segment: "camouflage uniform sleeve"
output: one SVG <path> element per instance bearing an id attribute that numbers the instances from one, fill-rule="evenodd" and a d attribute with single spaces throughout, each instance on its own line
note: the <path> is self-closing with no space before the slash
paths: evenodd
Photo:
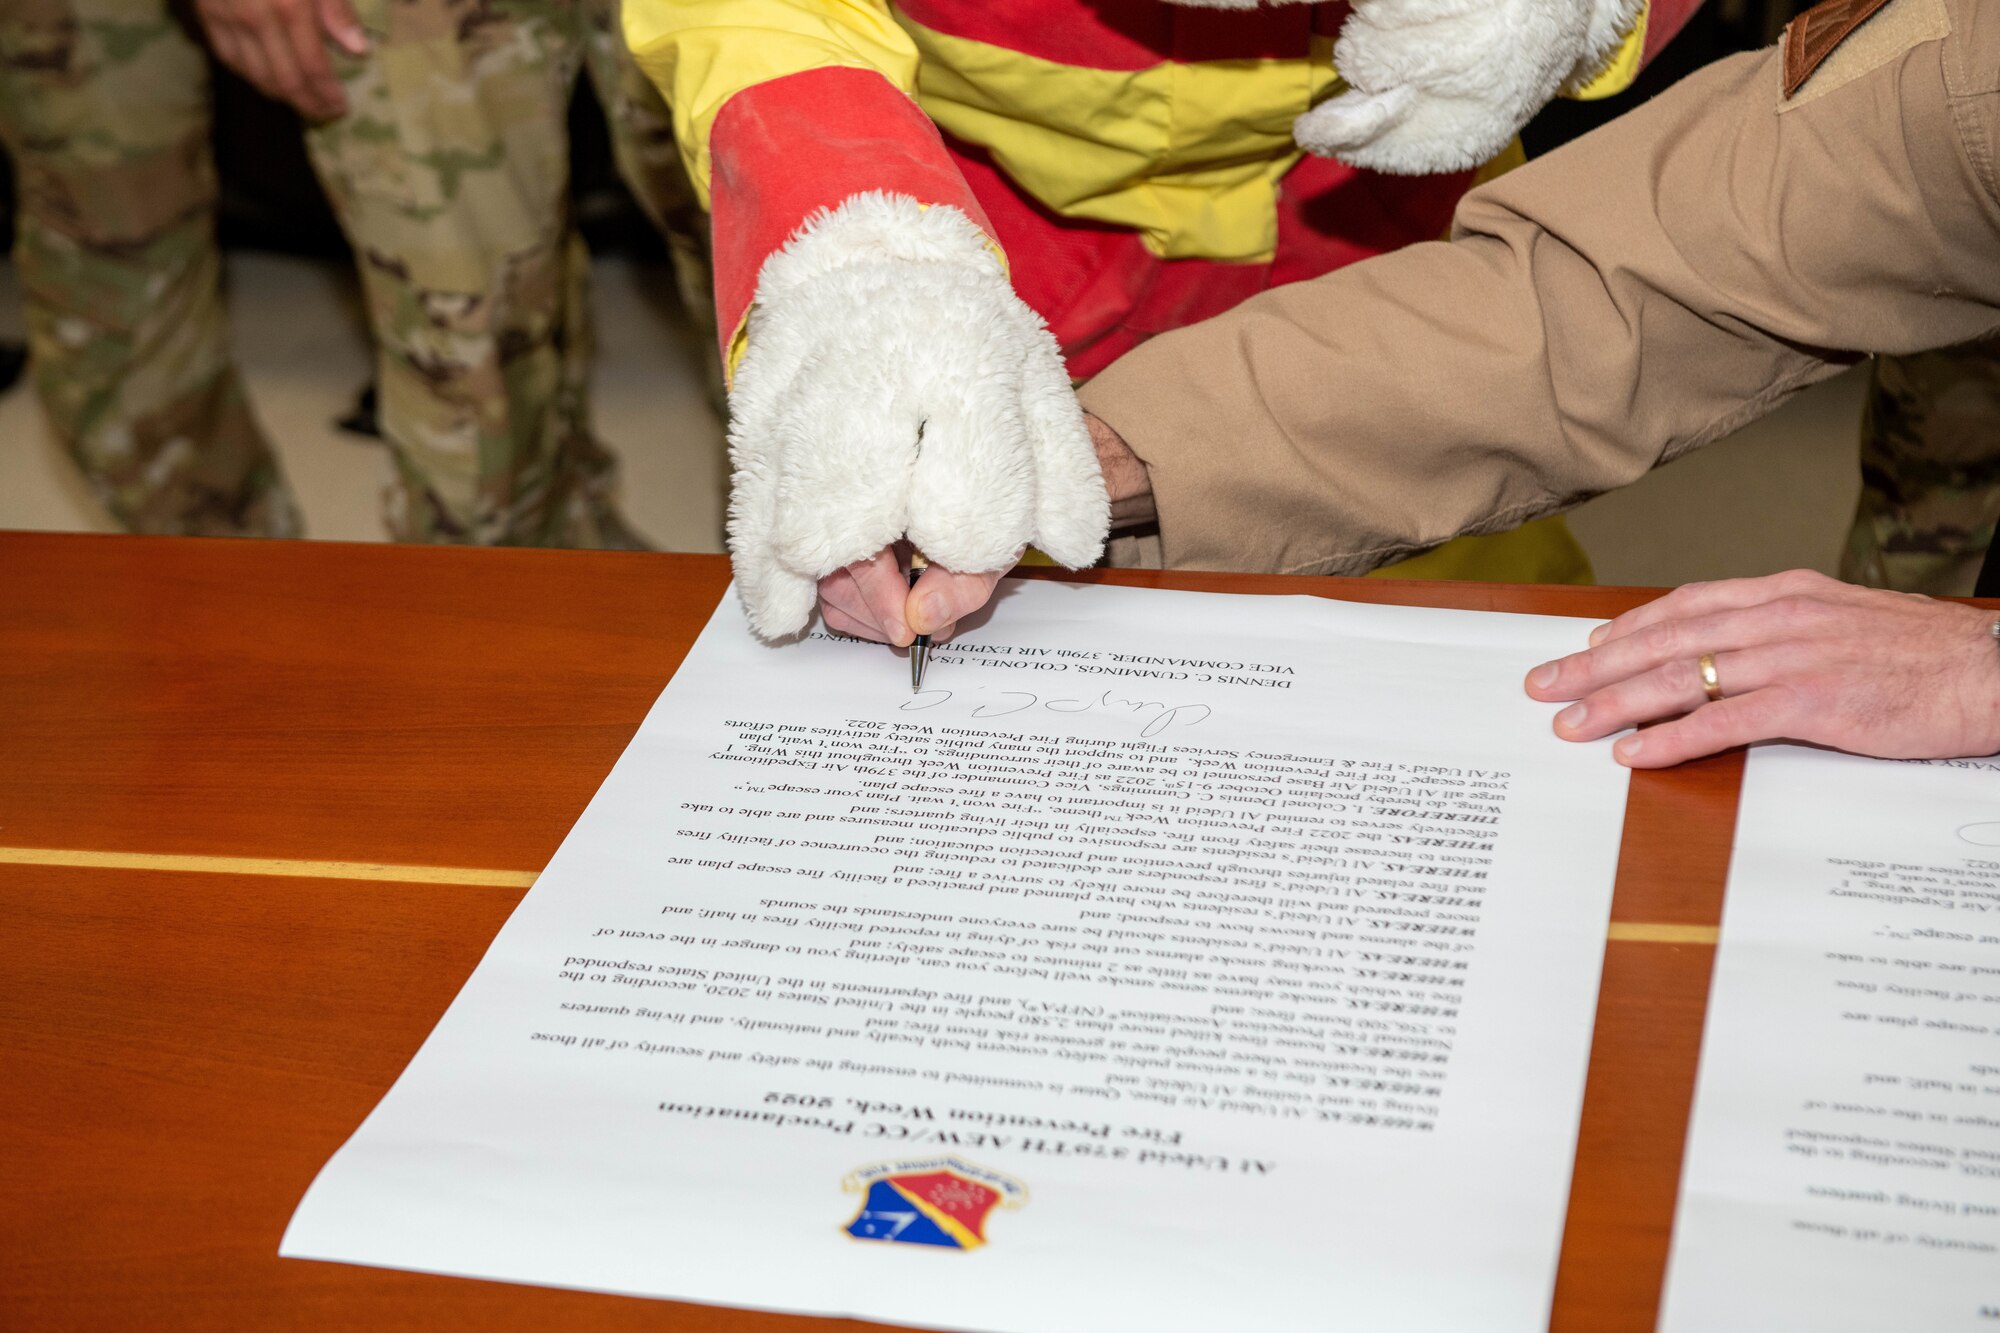
<path id="1" fill-rule="evenodd" d="M 1217 320 L 1150 341 L 1083 389 L 1084 404 L 1118 430 L 1150 467 L 1164 564 L 1187 567 L 1353 573 L 1465 532 L 1497 530 L 1631 481 L 1651 467 L 1715 439 L 1867 352 L 1906 352 L 1968 340 L 2000 325 L 2000 190 L 1993 175 L 2000 114 L 2000 8 L 1975 0 L 1855 0 L 1863 21 L 1805 63 L 1786 46 L 1721 61 L 1607 127 L 1467 196 L 1451 242 L 1418 246 L 1256 298 Z"/>

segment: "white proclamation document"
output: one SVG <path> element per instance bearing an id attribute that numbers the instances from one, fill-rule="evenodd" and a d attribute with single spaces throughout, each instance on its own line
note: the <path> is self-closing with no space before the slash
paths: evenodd
<path id="1" fill-rule="evenodd" d="M 1519 683 L 1527 668 L 1585 642 L 1580 620 L 1015 582 L 988 622 L 938 650 L 915 696 L 904 659 L 885 647 L 820 635 L 777 649 L 755 643 L 729 595 L 593 800 L 402 1077 L 311 1186 L 282 1243 L 286 1255 L 947 1328 L 1000 1331 L 1210 1329 L 1529 1330 L 1545 1327 L 1563 1221 L 1627 782 L 1604 746 L 1561 743 Z"/>
<path id="2" fill-rule="evenodd" d="M 1745 778 L 1660 1327 L 1673 1333 L 1917 1333 L 2000 1329 L 2000 760 L 1880 761 L 1785 744 L 1753 749 Z"/>

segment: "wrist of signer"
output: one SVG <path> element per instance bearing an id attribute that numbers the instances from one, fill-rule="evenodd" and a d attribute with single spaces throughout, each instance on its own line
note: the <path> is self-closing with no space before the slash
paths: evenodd
<path id="1" fill-rule="evenodd" d="M 1111 525 L 1114 531 L 1153 523 L 1158 518 L 1147 467 L 1110 425 L 1094 415 L 1087 413 L 1085 419 L 1111 503 Z"/>
<path id="2" fill-rule="evenodd" d="M 1986 628 L 1979 656 L 1985 660 L 1978 676 L 1979 688 L 1974 697 L 1984 703 L 1974 703 L 1973 709 L 1983 740 L 1976 748 L 1980 754 L 2000 755 L 2000 619 L 1995 619 L 1990 611 L 1983 614 Z"/>

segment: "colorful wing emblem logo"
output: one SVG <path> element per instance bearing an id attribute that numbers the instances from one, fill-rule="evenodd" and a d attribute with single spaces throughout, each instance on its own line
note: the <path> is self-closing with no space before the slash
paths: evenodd
<path id="1" fill-rule="evenodd" d="M 952 1157 L 874 1165 L 854 1172 L 843 1181 L 845 1191 L 862 1194 L 861 1208 L 843 1230 L 854 1239 L 971 1250 L 986 1244 L 985 1224 L 994 1211 L 1017 1209 L 1028 1200 L 1025 1187 L 1010 1178 Z"/>

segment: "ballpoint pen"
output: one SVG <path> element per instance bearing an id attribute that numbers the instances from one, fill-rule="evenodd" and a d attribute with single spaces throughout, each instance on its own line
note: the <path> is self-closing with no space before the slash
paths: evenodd
<path id="1" fill-rule="evenodd" d="M 912 693 L 921 691 L 922 681 L 931 646 L 930 635 L 920 634 L 915 637 L 910 650 Z M 910 559 L 908 574 L 908 584 L 913 590 L 924 570 L 928 568 L 928 559 L 920 552 L 913 550 Z"/>

